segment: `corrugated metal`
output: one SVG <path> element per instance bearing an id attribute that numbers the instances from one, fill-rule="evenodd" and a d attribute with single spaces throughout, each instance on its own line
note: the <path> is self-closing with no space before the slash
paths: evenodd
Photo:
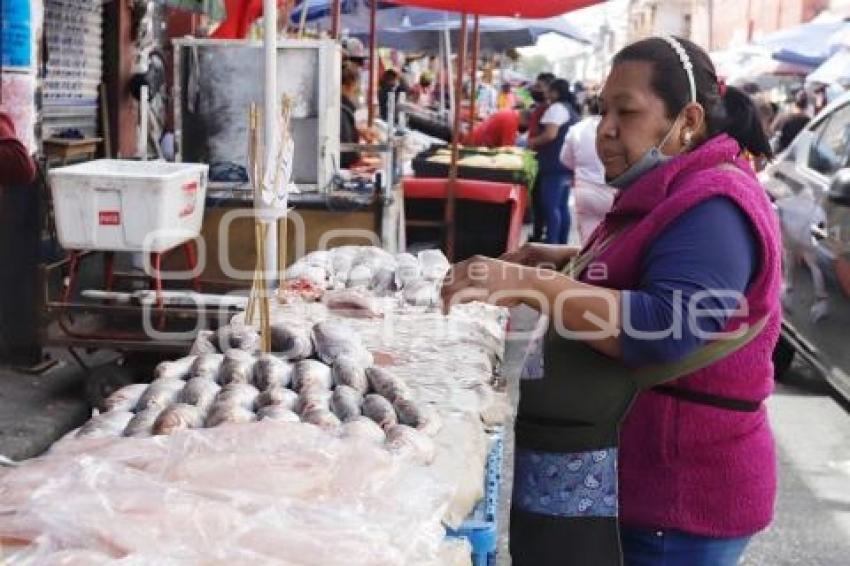
<path id="1" fill-rule="evenodd" d="M 103 56 L 103 29 L 102 0 L 45 0 L 45 29 L 47 48 L 47 72 L 43 81 L 42 98 L 43 136 L 48 138 L 61 130 L 69 128 L 78 129 L 88 136 L 96 136 L 98 132 L 98 86 L 102 80 Z"/>

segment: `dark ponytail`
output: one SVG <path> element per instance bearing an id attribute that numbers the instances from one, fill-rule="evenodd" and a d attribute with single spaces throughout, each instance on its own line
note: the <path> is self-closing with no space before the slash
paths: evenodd
<path id="1" fill-rule="evenodd" d="M 772 159 L 773 154 L 754 102 L 745 92 L 733 87 L 721 87 L 712 61 L 704 50 L 689 40 L 675 37 L 687 53 L 692 63 L 698 103 L 702 106 L 705 112 L 708 138 L 725 133 L 736 140 L 742 148 L 757 157 Z M 663 38 L 653 37 L 636 42 L 625 47 L 614 58 L 614 64 L 630 61 L 647 62 L 653 64 L 652 88 L 665 104 L 669 118 L 675 118 L 690 101 L 690 90 L 687 74 L 675 50 Z"/>

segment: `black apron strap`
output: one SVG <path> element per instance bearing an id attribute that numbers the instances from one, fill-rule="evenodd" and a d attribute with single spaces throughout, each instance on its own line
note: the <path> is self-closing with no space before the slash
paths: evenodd
<path id="1" fill-rule="evenodd" d="M 732 398 L 725 397 L 669 385 L 660 385 L 650 388 L 651 391 L 672 397 L 683 401 L 730 411 L 741 412 L 757 412 L 762 406 L 761 402 Z"/>

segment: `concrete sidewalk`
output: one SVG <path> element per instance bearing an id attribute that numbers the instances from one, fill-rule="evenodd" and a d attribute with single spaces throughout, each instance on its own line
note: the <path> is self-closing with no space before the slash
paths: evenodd
<path id="1" fill-rule="evenodd" d="M 69 431 L 79 426 L 89 418 L 91 411 L 85 398 L 84 371 L 66 356 L 54 355 L 60 364 L 40 375 L 34 375 L 6 367 L 0 367 L 0 455 L 16 461 L 37 456 L 49 448 L 51 444 Z"/>

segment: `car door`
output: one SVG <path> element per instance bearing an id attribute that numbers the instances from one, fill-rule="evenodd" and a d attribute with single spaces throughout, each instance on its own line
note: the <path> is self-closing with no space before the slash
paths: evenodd
<path id="1" fill-rule="evenodd" d="M 785 285 L 783 303 L 785 318 L 807 342 L 815 348 L 819 359 L 830 373 L 835 385 L 850 396 L 850 362 L 847 331 L 850 326 L 850 207 L 828 199 L 830 184 L 836 173 L 850 165 L 850 104 L 834 109 L 829 117 L 810 129 L 811 140 L 803 154 L 797 156 L 796 178 L 800 188 L 793 196 L 777 201 L 783 234 L 784 259 L 783 268 Z"/>

